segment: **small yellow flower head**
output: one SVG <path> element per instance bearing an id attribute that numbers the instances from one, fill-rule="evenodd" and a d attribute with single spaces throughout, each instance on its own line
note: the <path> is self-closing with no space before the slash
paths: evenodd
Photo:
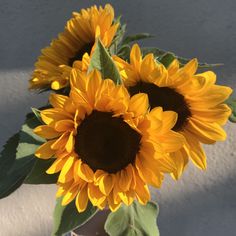
<path id="1" fill-rule="evenodd" d="M 102 210 L 106 205 L 114 212 L 122 203 L 129 205 L 136 199 L 142 204 L 146 204 L 150 197 L 148 185 L 160 187 L 164 172 L 172 173 L 174 169 L 168 153 L 174 152 L 181 148 L 184 142 L 183 136 L 171 130 L 174 126 L 177 119 L 177 113 L 170 111 L 163 111 L 161 107 L 157 107 L 149 113 L 149 103 L 147 94 L 140 93 L 130 98 L 127 90 L 123 85 L 117 86 L 109 79 L 102 80 L 99 72 L 95 70 L 88 75 L 72 68 L 71 79 L 71 91 L 69 97 L 55 94 L 50 95 L 50 101 L 52 108 L 41 111 L 41 118 L 45 124 L 36 128 L 34 132 L 48 141 L 39 147 L 35 154 L 39 158 L 45 159 L 54 158 L 54 163 L 47 171 L 48 175 L 60 172 L 58 182 L 59 188 L 56 196 L 63 196 L 62 204 L 66 205 L 75 198 L 76 205 L 79 212 L 85 211 L 88 201 Z"/>
<path id="2" fill-rule="evenodd" d="M 211 144 L 216 142 L 225 140 L 226 134 L 221 126 L 225 124 L 232 110 L 223 102 L 228 98 L 232 91 L 230 87 L 216 85 L 216 76 L 211 70 L 200 74 L 196 74 L 198 63 L 196 59 L 191 60 L 184 67 L 180 68 L 178 60 L 174 60 L 167 69 L 161 64 L 157 63 L 152 53 L 142 57 L 139 47 L 136 43 L 132 48 L 130 55 L 130 64 L 118 57 L 114 56 L 114 58 L 122 76 L 123 81 L 131 96 L 141 93 L 147 93 L 151 108 L 162 107 L 164 111 L 174 111 L 178 114 L 178 118 L 173 130 L 181 134 L 185 137 L 186 141 L 184 147 L 171 155 L 172 161 L 175 166 L 177 171 L 172 174 L 175 179 L 180 177 L 190 157 L 194 164 L 201 169 L 206 169 L 206 157 L 204 151 L 201 146 L 201 143 L 207 144 Z"/>
<path id="3" fill-rule="evenodd" d="M 109 47 L 115 35 L 119 25 L 118 23 L 114 23 L 114 11 L 111 5 L 107 4 L 104 8 L 95 6 L 87 9 L 82 9 L 81 12 L 74 12 L 72 18 L 67 23 L 64 31 L 58 35 L 58 38 L 52 41 L 49 47 L 44 48 L 35 65 L 35 69 L 30 82 L 30 89 L 43 89 L 51 86 L 52 89 L 57 90 L 65 87 L 69 85 L 68 78 L 69 80 L 68 74 L 62 69 L 63 65 L 67 67 L 67 71 L 72 66 L 75 61 L 81 61 L 85 53 L 91 55 L 95 47 L 95 41 L 98 36 L 105 47 Z"/>

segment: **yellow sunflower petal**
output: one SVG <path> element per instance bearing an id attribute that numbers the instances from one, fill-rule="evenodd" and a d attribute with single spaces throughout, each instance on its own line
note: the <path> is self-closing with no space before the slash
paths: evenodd
<path id="1" fill-rule="evenodd" d="M 150 112 L 148 116 L 151 117 L 155 118 L 161 121 L 162 121 L 163 117 L 163 108 L 161 107 L 156 107 L 154 108 L 150 111 Z"/>
<path id="2" fill-rule="evenodd" d="M 87 208 L 88 200 L 87 186 L 85 186 L 85 187 L 81 189 L 78 193 L 76 197 L 76 202 L 75 200 L 76 207 L 79 212 L 82 212 Z"/>
<path id="3" fill-rule="evenodd" d="M 136 115 L 135 116 L 145 115 L 147 113 L 149 106 L 148 98 L 147 94 L 141 93 L 140 93 L 131 97 L 131 99 L 129 105 L 128 111 L 132 112 Z"/>
<path id="4" fill-rule="evenodd" d="M 202 109 L 192 108 L 191 110 L 193 118 L 195 118 L 204 122 L 208 122 L 213 123 L 211 122 L 216 122 L 221 125 L 223 125 L 228 121 L 228 117 L 229 117 L 232 111 L 226 104 L 220 104 L 215 107 L 211 109 L 206 109 L 208 108 Z"/>
<path id="5" fill-rule="evenodd" d="M 179 63 L 177 59 L 176 59 L 174 60 L 173 60 L 171 64 L 170 64 L 168 68 L 168 72 L 169 76 L 173 75 L 174 74 L 178 71 L 179 67 Z"/>
<path id="6" fill-rule="evenodd" d="M 49 141 L 45 143 L 38 148 L 35 153 L 35 156 L 41 159 L 48 159 L 52 157 L 55 153 L 55 150 L 54 150 L 50 147 L 54 144 L 55 140 L 50 140 L 52 141 Z"/>
<path id="7" fill-rule="evenodd" d="M 50 94 L 49 99 L 50 104 L 55 108 L 63 108 L 65 103 L 68 98 L 67 96 L 56 94 Z"/>
<path id="8" fill-rule="evenodd" d="M 57 158 L 53 163 L 47 170 L 46 173 L 49 174 L 54 174 L 60 171 L 63 167 L 67 160 L 67 158 Z"/>
<path id="9" fill-rule="evenodd" d="M 178 118 L 178 114 L 176 112 L 170 111 L 165 111 L 164 113 L 163 111 L 162 119 L 163 123 L 162 121 L 162 130 L 161 132 L 165 133 L 172 129 L 176 123 Z"/>
<path id="10" fill-rule="evenodd" d="M 74 129 L 74 122 L 71 120 L 59 120 L 61 121 L 57 121 L 55 124 L 55 130 L 59 132 L 73 131 Z"/>
<path id="11" fill-rule="evenodd" d="M 62 187 L 64 186 L 60 186 L 59 188 L 58 186 L 58 189 L 56 193 L 56 198 L 58 198 L 62 196 L 63 196 L 63 195 L 65 192 L 64 188 Z"/>
<path id="12" fill-rule="evenodd" d="M 121 203 L 121 202 L 117 204 L 115 203 L 113 198 L 112 195 L 109 195 L 107 199 L 108 200 L 108 204 L 111 211 L 114 212 L 120 207 Z"/>
<path id="13" fill-rule="evenodd" d="M 72 133 L 71 131 L 67 142 L 65 146 L 66 149 L 68 153 L 71 153 L 73 151 L 75 142 L 74 137 L 73 131 Z"/>
<path id="14" fill-rule="evenodd" d="M 151 196 L 150 197 L 150 193 L 147 185 L 139 178 L 137 178 L 137 185 L 136 192 L 136 196 L 138 200 L 141 204 L 146 205 L 148 201 L 149 201 Z"/>
<path id="15" fill-rule="evenodd" d="M 99 187 L 94 185 L 95 184 L 89 184 L 88 187 L 88 196 L 91 202 L 94 206 L 96 206 L 100 205 L 105 201 L 106 197 L 99 189 Z"/>
<path id="16" fill-rule="evenodd" d="M 94 173 L 90 167 L 86 164 L 81 161 L 81 159 L 77 161 L 75 165 L 74 170 L 75 179 L 77 178 L 76 176 L 80 177 L 81 178 L 87 182 L 93 182 L 94 178 Z"/>
<path id="17" fill-rule="evenodd" d="M 55 150 L 62 148 L 64 148 L 68 141 L 69 137 L 70 134 L 67 132 L 65 133 L 63 133 L 59 138 L 55 140 L 53 144 L 51 146 L 52 149 Z"/>
<path id="18" fill-rule="evenodd" d="M 177 168 L 171 156 L 171 152 L 169 155 L 166 155 L 161 158 L 157 159 L 155 165 L 154 164 L 152 168 L 154 171 L 156 165 L 156 169 L 160 171 L 159 172 L 165 173 L 169 173 L 176 172 Z M 154 172 L 155 174 L 155 171 Z"/>
<path id="19" fill-rule="evenodd" d="M 140 66 L 142 58 L 141 51 L 138 45 L 139 44 L 134 44 L 131 50 L 130 57 L 130 61 L 133 66 L 138 69 L 140 68 Z"/>
<path id="20" fill-rule="evenodd" d="M 190 133 L 189 132 L 185 132 L 185 134 L 187 142 L 187 147 L 185 147 L 184 145 L 185 150 L 187 148 L 187 150 L 191 159 L 195 165 L 201 169 L 206 169 L 207 165 L 206 160 L 206 155 L 200 143 L 196 137 Z"/>
<path id="21" fill-rule="evenodd" d="M 119 187 L 124 191 L 128 191 L 130 187 L 132 181 L 133 175 L 133 168 L 131 164 L 129 164 L 126 169 L 120 171 L 120 175 L 118 179 L 119 181 Z"/>
<path id="22" fill-rule="evenodd" d="M 94 70 L 89 74 L 91 75 L 89 75 L 91 79 L 88 79 L 87 82 L 87 93 L 91 104 L 94 104 L 95 100 L 96 92 L 97 94 L 98 89 L 100 86 L 102 82 L 101 74 L 96 70 Z"/>
<path id="23" fill-rule="evenodd" d="M 71 185 L 73 186 L 67 191 L 62 200 L 62 206 L 64 206 L 68 204 L 72 201 L 73 201 L 77 194 L 79 190 L 79 187 L 77 183 L 73 184 L 75 185 Z"/>
<path id="24" fill-rule="evenodd" d="M 80 73 L 80 71 L 74 68 L 71 70 L 70 79 L 71 87 L 74 88 L 78 88 L 82 91 L 86 91 L 86 76 L 84 74 Z"/>
<path id="25" fill-rule="evenodd" d="M 64 165 L 60 173 L 58 180 L 58 182 L 63 183 L 69 182 L 69 181 L 73 179 L 73 166 L 76 160 L 76 157 L 72 156 L 69 156 L 67 159 L 67 160 Z"/>
<path id="26" fill-rule="evenodd" d="M 224 86 L 223 86 L 213 85 L 215 86 L 211 86 L 211 88 L 204 92 L 204 94 L 198 97 L 199 96 L 193 96 L 189 95 L 188 98 L 188 99 L 191 103 L 191 107 L 192 106 L 199 108 L 210 108 L 214 107 L 223 102 L 229 97 L 232 92 L 232 89 L 228 87 Z"/>
<path id="27" fill-rule="evenodd" d="M 72 185 L 74 183 L 71 181 L 69 182 L 64 184 L 60 184 L 56 194 L 56 198 L 58 198 L 62 196 L 66 193 L 66 190 L 67 192 Z"/>
<path id="28" fill-rule="evenodd" d="M 185 139 L 183 135 L 177 132 L 173 132 L 172 130 L 158 138 L 159 141 L 161 142 L 162 146 L 166 152 L 174 152 L 180 149 L 183 145 L 185 141 Z"/>
<path id="29" fill-rule="evenodd" d="M 54 90 L 58 90 L 66 86 L 67 84 L 67 80 L 65 79 L 66 80 L 59 79 L 58 80 L 54 80 L 51 84 L 51 88 Z"/>
<path id="30" fill-rule="evenodd" d="M 149 83 L 148 79 L 150 75 L 154 69 L 156 65 L 153 54 L 149 54 L 144 57 L 142 62 L 141 65 L 140 71 L 141 77 L 143 81 L 148 81 Z"/>
<path id="31" fill-rule="evenodd" d="M 185 89 L 191 90 L 191 94 L 196 96 L 200 96 L 200 95 L 204 94 L 205 91 L 211 88 L 211 86 L 215 84 L 216 80 L 216 75 L 215 73 L 211 71 L 208 71 L 203 73 L 195 75 L 192 81 L 191 87 L 189 87 Z M 188 92 L 187 90 L 186 92 Z"/>
<path id="32" fill-rule="evenodd" d="M 99 188 L 101 192 L 107 196 L 109 195 L 112 190 L 112 189 L 114 185 L 114 178 L 115 178 L 114 176 L 110 174 L 107 174 L 102 177 L 101 178 L 99 181 Z"/>
<path id="33" fill-rule="evenodd" d="M 170 156 L 176 168 L 174 172 L 172 173 L 172 177 L 176 180 L 178 180 L 181 176 L 182 175 L 185 168 L 188 162 L 188 154 L 185 150 L 184 148 L 181 149 L 175 152 L 171 153 L 170 152 Z"/>
<path id="34" fill-rule="evenodd" d="M 132 204 L 134 200 L 135 196 L 135 192 L 133 191 L 129 191 L 125 192 L 119 192 L 120 199 L 124 202 L 123 203 L 127 205 L 128 206 Z"/>
<path id="35" fill-rule="evenodd" d="M 41 117 L 44 123 L 47 124 L 47 125 L 60 120 L 64 120 L 69 118 L 69 119 L 73 118 L 71 114 L 68 113 L 63 110 L 57 109 L 47 109 L 42 111 L 41 112 Z"/>
<path id="36" fill-rule="evenodd" d="M 191 118 L 188 123 L 188 127 L 187 125 L 186 129 L 187 130 L 195 135 L 201 142 L 206 143 L 211 143 L 217 141 L 222 141 L 226 139 L 226 135 L 225 131 L 221 128 L 219 124 L 215 123 L 203 122 L 194 118 Z"/>
<path id="37" fill-rule="evenodd" d="M 189 75 L 192 76 L 196 73 L 198 66 L 198 61 L 196 58 L 191 60 L 183 67 L 183 71 L 186 72 L 184 73 Z"/>
<path id="38" fill-rule="evenodd" d="M 57 137 L 61 134 L 58 132 L 53 128 L 49 126 L 45 125 L 40 125 L 42 126 L 39 126 L 34 129 L 34 133 L 46 139 L 52 139 Z"/>
<path id="39" fill-rule="evenodd" d="M 136 157 L 135 164 L 136 167 L 139 175 L 144 182 L 156 187 L 160 187 L 162 183 L 163 179 L 163 177 L 162 173 L 158 172 L 153 173 L 152 169 L 155 167 L 157 170 L 160 167 L 152 165 L 153 166 L 148 165 L 147 162 L 144 161 L 144 159 L 141 158 L 143 157 Z M 137 187 L 137 183 L 136 181 L 136 185 Z M 156 162 L 155 164 L 157 164 Z M 146 160 L 147 161 L 147 158 Z"/>

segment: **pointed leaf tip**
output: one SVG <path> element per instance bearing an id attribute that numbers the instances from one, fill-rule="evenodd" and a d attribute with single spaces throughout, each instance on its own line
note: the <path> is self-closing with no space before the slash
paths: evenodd
<path id="1" fill-rule="evenodd" d="M 112 80 L 117 84 L 121 84 L 121 80 L 119 72 L 113 60 L 109 54 L 107 50 L 103 45 L 99 38 L 96 41 L 96 47 L 94 53 L 93 53 L 91 58 L 90 63 L 88 70 L 88 72 L 90 72 L 95 69 L 99 70 L 101 72 L 103 80 L 108 78 Z"/>

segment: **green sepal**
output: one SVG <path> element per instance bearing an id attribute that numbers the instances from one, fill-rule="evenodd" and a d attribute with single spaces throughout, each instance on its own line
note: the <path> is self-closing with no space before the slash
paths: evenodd
<path id="1" fill-rule="evenodd" d="M 41 118 L 40 110 L 36 108 L 34 108 L 32 107 L 31 109 L 34 114 L 38 120 L 39 122 L 43 124 L 43 122 Z"/>
<path id="2" fill-rule="evenodd" d="M 60 236 L 77 228 L 78 228 L 83 225 L 93 217 L 98 211 L 99 210 L 95 207 L 89 202 L 87 207 L 85 211 L 81 213 L 79 213 L 77 209 L 74 201 L 65 206 L 61 206 L 62 198 L 58 198 L 56 204 L 54 211 L 54 220 L 53 231 L 52 236 Z"/>
<path id="3" fill-rule="evenodd" d="M 0 180 L 0 198 L 6 197 L 13 192 L 20 186 L 21 186 L 27 176 L 31 171 L 36 161 L 34 154 L 35 150 L 42 144 L 43 140 L 34 134 L 32 129 L 40 124 L 38 120 L 33 113 L 27 116 L 26 120 L 21 129 L 19 133 L 19 143 L 16 149 L 16 154 L 14 155 L 15 151 L 13 151 L 11 159 L 15 161 L 11 164 L 11 168 L 6 173 L 5 177 Z"/>
<path id="4" fill-rule="evenodd" d="M 46 92 L 53 91 L 55 90 L 51 89 L 50 85 L 44 85 L 47 87 L 40 88 L 36 90 L 38 94 L 39 94 Z"/>
<path id="5" fill-rule="evenodd" d="M 117 55 L 118 50 L 124 37 L 126 29 L 126 24 L 121 24 L 120 22 L 120 18 L 122 17 L 118 17 L 114 23 L 118 23 L 120 24 L 117 30 L 115 37 L 113 39 L 111 44 L 109 48 L 109 51 L 111 55 Z"/>
<path id="6" fill-rule="evenodd" d="M 144 56 L 151 53 L 154 54 L 155 57 L 158 58 L 166 54 L 168 52 L 166 51 L 158 48 L 152 47 L 142 47 L 141 50 L 143 56 Z"/>
<path id="7" fill-rule="evenodd" d="M 222 63 L 216 63 L 212 64 L 211 62 L 211 64 L 203 62 L 198 62 L 198 68 L 206 69 L 210 68 L 219 67 L 225 65 Z M 176 57 L 179 61 L 181 66 L 183 66 L 188 63 L 191 59 L 187 58 L 180 57 L 176 56 Z"/>
<path id="8" fill-rule="evenodd" d="M 53 163 L 56 160 L 53 158 L 51 158 L 47 160 L 37 159 L 31 171 L 27 177 L 24 181 L 24 183 L 29 184 L 53 184 L 57 183 L 57 181 L 59 174 L 47 174 L 46 171 Z"/>
<path id="9" fill-rule="evenodd" d="M 171 52 L 169 52 L 165 50 L 153 47 L 143 47 L 141 49 L 143 56 L 144 56 L 150 53 L 153 53 L 157 60 L 159 61 L 159 59 L 163 56 L 167 54 L 174 54 Z M 198 68 L 209 68 L 221 66 L 223 65 L 222 63 L 210 64 L 206 63 L 198 62 Z M 186 58 L 177 56 L 175 54 L 175 58 L 179 60 L 180 64 L 180 66 L 183 66 L 188 63 L 191 59 Z"/>
<path id="10" fill-rule="evenodd" d="M 121 42 L 117 48 L 117 53 L 115 54 L 124 60 L 129 61 L 130 57 L 130 53 L 131 49 L 130 43 L 136 41 L 143 39 L 154 37 L 153 35 L 146 33 L 141 33 L 139 34 L 126 36 L 122 42 Z"/>
<path id="11" fill-rule="evenodd" d="M 88 72 L 90 72 L 95 69 L 99 70 L 101 73 L 103 79 L 107 79 L 108 78 L 112 80 L 117 84 L 121 84 L 121 80 L 119 72 L 115 64 L 112 59 L 107 50 L 103 45 L 99 39 L 97 39 L 96 42 L 96 47 L 94 52 L 90 61 L 90 66 L 89 64 Z"/>
<path id="12" fill-rule="evenodd" d="M 229 118 L 229 122 L 230 120 L 231 122 L 236 123 L 236 98 L 229 98 L 226 102 L 229 107 L 231 108 L 232 112 Z"/>
<path id="13" fill-rule="evenodd" d="M 166 68 L 168 68 L 170 64 L 174 61 L 176 57 L 175 56 L 173 53 L 167 53 L 162 56 L 158 58 L 158 61 L 163 64 Z"/>
<path id="14" fill-rule="evenodd" d="M 159 231 L 157 227 L 156 221 L 158 214 L 159 209 L 157 205 L 153 202 L 149 202 L 145 205 L 141 205 L 135 200 L 132 205 L 129 206 L 123 205 L 115 212 L 110 213 L 106 221 L 105 226 L 105 231 L 111 236 L 124 236 L 122 235 L 129 236 L 159 236 Z"/>
<path id="15" fill-rule="evenodd" d="M 155 36 L 148 33 L 138 33 L 140 34 L 130 35 L 126 36 L 123 41 L 122 43 L 123 45 L 128 44 L 132 42 L 137 41 L 144 39 L 152 38 Z"/>
<path id="16" fill-rule="evenodd" d="M 130 55 L 131 47 L 128 45 L 122 45 L 124 46 L 120 47 L 117 53 L 117 56 L 123 59 L 124 60 L 129 61 L 130 59 Z"/>

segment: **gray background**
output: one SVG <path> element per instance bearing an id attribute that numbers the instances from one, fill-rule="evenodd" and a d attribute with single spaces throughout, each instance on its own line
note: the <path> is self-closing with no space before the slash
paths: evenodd
<path id="1" fill-rule="evenodd" d="M 178 55 L 190 58 L 196 57 L 201 61 L 214 63 L 223 62 L 225 66 L 216 69 L 219 84 L 226 83 L 235 89 L 236 61 L 236 0 L 172 0 L 166 1 L 156 0 L 110 1 L 116 11 L 116 15 L 123 15 L 122 20 L 128 24 L 128 33 L 148 32 L 157 36 L 142 43 L 148 46 L 157 46 L 174 52 Z M 0 141 L 1 147 L 9 137 L 18 130 L 24 118 L 25 113 L 29 112 L 31 106 L 36 107 L 44 104 L 47 97 L 27 92 L 28 80 L 34 63 L 42 48 L 49 44 L 50 40 L 62 31 L 66 20 L 70 18 L 72 11 L 78 10 L 82 7 L 88 7 L 93 4 L 103 4 L 107 1 L 88 1 L 42 0 L 38 1 L 20 0 L 0 0 L 0 128 L 1 132 Z M 232 236 L 236 235 L 236 191 L 235 187 L 236 165 L 235 159 L 236 139 L 236 125 L 227 124 L 226 128 L 229 135 L 227 142 L 206 148 L 208 155 L 208 170 L 204 172 L 198 170 L 191 165 L 185 173 L 182 179 L 176 183 L 168 177 L 162 189 L 152 196 L 160 202 L 160 212 L 158 223 L 162 236 L 197 236 L 202 235 L 217 236 L 226 235 Z M 54 186 L 23 186 L 10 197 L 0 201 L 0 236 L 22 236 L 26 235 L 39 236 L 50 235 L 52 224 L 52 214 L 55 190 Z M 90 224 L 90 228 L 102 227 L 94 221 Z M 82 232 L 89 232 L 85 228 Z"/>

